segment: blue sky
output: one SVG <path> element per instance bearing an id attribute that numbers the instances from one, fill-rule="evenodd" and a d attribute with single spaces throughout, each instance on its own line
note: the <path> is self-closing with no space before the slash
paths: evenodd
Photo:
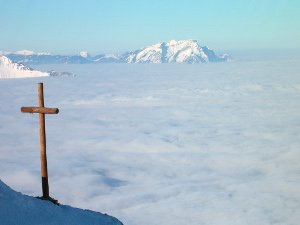
<path id="1" fill-rule="evenodd" d="M 93 55 L 104 53 L 122 53 L 164 41 L 191 39 L 197 39 L 201 46 L 207 45 L 214 50 L 221 52 L 248 50 L 276 50 L 296 48 L 300 50 L 300 0 L 204 0 L 194 1 L 190 0 L 180 1 L 155 0 L 149 1 L 134 0 L 130 1 L 113 0 L 109 1 L 75 0 L 0 0 L 0 51 L 9 51 L 13 52 L 25 49 L 37 52 L 49 52 L 53 54 L 75 54 L 81 51 L 87 51 Z"/>

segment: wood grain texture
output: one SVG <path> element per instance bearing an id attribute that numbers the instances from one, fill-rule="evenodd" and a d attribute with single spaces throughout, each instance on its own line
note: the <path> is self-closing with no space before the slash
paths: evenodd
<path id="1" fill-rule="evenodd" d="M 52 114 L 57 114 L 59 113 L 59 109 L 57 108 L 53 108 L 37 107 L 21 107 L 21 112 L 24 113 L 35 113 Z"/>

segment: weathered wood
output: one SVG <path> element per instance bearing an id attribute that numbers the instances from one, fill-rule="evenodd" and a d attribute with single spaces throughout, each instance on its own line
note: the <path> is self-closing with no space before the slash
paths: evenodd
<path id="1" fill-rule="evenodd" d="M 42 184 L 43 194 L 43 198 L 49 198 L 49 190 L 48 177 L 47 164 L 46 145 L 46 141 L 45 122 L 45 114 L 43 113 L 39 113 L 39 121 L 40 141 L 40 148 L 41 166 Z M 39 107 L 44 108 L 44 100 L 43 87 L 43 83 L 39 83 L 38 86 L 38 101 Z"/>
<path id="2" fill-rule="evenodd" d="M 37 107 L 22 107 L 21 110 L 21 112 L 26 113 L 36 113 L 53 114 L 57 114 L 59 113 L 59 109 L 57 108 L 53 108 Z"/>
<path id="3" fill-rule="evenodd" d="M 38 103 L 39 107 L 23 107 L 21 108 L 21 112 L 26 113 L 39 113 L 39 121 L 40 143 L 40 151 L 41 165 L 42 185 L 43 195 L 42 199 L 51 199 L 49 195 L 48 173 L 47 168 L 47 163 L 46 146 L 46 142 L 45 121 L 45 114 L 56 114 L 60 111 L 59 110 L 58 108 L 45 108 L 44 105 L 43 83 L 39 83 L 38 86 Z"/>

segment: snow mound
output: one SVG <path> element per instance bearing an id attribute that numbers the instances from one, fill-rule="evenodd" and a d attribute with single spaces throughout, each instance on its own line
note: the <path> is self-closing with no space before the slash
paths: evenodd
<path id="1" fill-rule="evenodd" d="M 48 76 L 50 75 L 46 72 L 36 71 L 29 67 L 19 63 L 15 63 L 11 60 L 5 56 L 1 56 L 0 59 L 0 78 L 16 78 L 35 77 Z"/>
<path id="2" fill-rule="evenodd" d="M 123 225 L 120 221 L 113 217 L 107 215 L 92 211 L 88 210 L 84 210 L 63 205 L 56 205 L 49 201 L 44 201 L 33 197 L 27 196 L 15 191 L 10 188 L 0 180 L 0 218 L 1 224 L 20 224 L 24 225 L 28 224 L 32 225 L 39 224 L 66 224 L 70 225 L 72 224 L 76 225 L 81 224 L 90 224 L 113 225 Z"/>

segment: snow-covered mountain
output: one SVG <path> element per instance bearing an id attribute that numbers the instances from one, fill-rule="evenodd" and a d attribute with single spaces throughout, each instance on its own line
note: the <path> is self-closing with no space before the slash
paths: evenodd
<path id="1" fill-rule="evenodd" d="M 92 224 L 115 225 L 122 225 L 122 222 L 115 218 L 111 216 L 88 210 L 84 210 L 64 205 L 56 205 L 49 201 L 44 201 L 33 197 L 27 196 L 15 191 L 10 188 L 0 180 L 0 218 L 1 224 L 29 224 L 33 225 L 46 224 Z"/>
<path id="2" fill-rule="evenodd" d="M 32 77 L 51 76 L 73 76 L 75 75 L 67 72 L 54 72 L 56 71 L 43 72 L 35 70 L 30 67 L 24 65 L 20 63 L 16 63 L 14 62 L 10 59 L 5 56 L 0 56 L 0 78 L 21 78 Z"/>
<path id="3" fill-rule="evenodd" d="M 207 47 L 200 47 L 196 40 L 189 40 L 177 41 L 173 40 L 169 42 L 163 42 L 150 46 L 140 49 L 134 52 L 130 52 L 123 55 L 123 60 L 129 63 L 158 63 L 181 62 L 193 63 L 208 62 L 212 62 L 227 61 L 226 58 L 219 57 L 214 54 L 214 52 Z"/>
<path id="4" fill-rule="evenodd" d="M 91 57 L 89 53 L 85 51 L 82 51 L 77 55 L 82 57 L 85 58 L 91 58 Z"/>
<path id="5" fill-rule="evenodd" d="M 121 55 L 111 54 L 101 54 L 94 57 L 90 56 L 85 50 L 76 55 L 72 56 L 51 55 L 50 53 L 35 53 L 31 51 L 25 50 L 14 53 L 7 53 L 1 52 L 1 54 L 6 56 L 15 62 L 27 64 L 67 64 L 65 63 L 74 64 L 99 63 L 166 63 L 175 62 L 198 63 L 212 62 L 231 61 L 231 57 L 225 54 L 222 56 L 216 56 L 214 52 L 207 47 L 201 47 L 195 39 L 178 41 L 173 40 L 169 42 L 162 42 L 136 50 L 137 51 L 127 52 Z"/>

